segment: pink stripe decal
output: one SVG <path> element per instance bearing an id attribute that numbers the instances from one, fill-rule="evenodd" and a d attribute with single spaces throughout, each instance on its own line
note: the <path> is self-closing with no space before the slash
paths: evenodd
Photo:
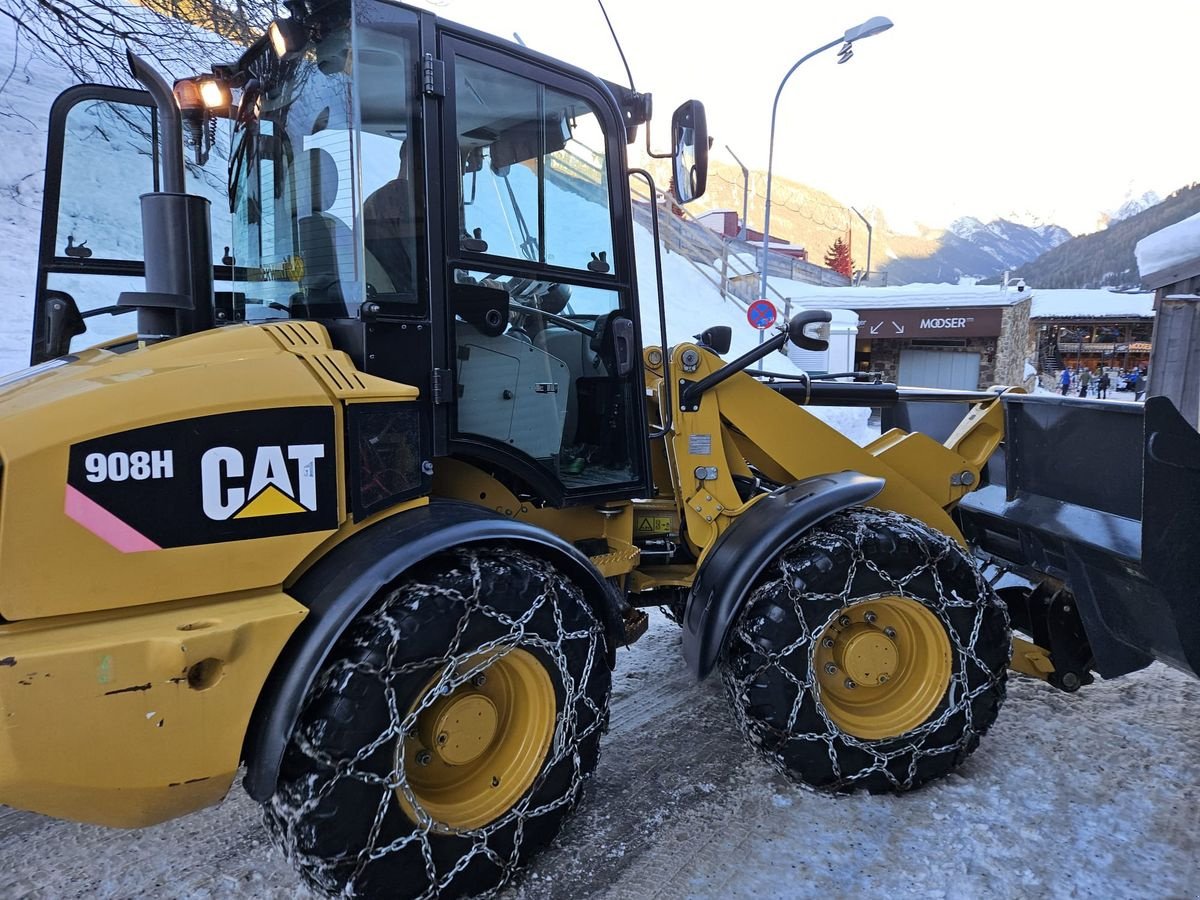
<path id="1" fill-rule="evenodd" d="M 124 553 L 160 550 L 159 546 L 73 487 L 67 484 L 64 511 L 66 515 L 117 549 Z"/>

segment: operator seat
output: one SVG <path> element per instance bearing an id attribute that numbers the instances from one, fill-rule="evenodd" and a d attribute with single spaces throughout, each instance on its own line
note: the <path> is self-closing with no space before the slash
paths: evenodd
<path id="1" fill-rule="evenodd" d="M 300 282 L 302 293 L 298 299 L 305 316 L 336 318 L 350 315 L 343 289 L 343 279 L 352 283 L 354 267 L 354 242 L 352 230 L 340 219 L 329 212 L 337 199 L 339 174 L 335 159 L 327 150 L 316 148 L 308 151 L 310 181 L 311 214 L 298 221 L 298 245 L 304 269 Z"/>
<path id="2" fill-rule="evenodd" d="M 396 177 L 373 192 L 365 201 L 363 211 L 364 237 L 369 264 L 374 258 L 391 285 L 374 285 L 383 293 L 396 293 L 408 296 L 416 295 L 416 272 L 410 250 L 417 231 L 412 193 L 410 141 L 406 139 L 401 147 L 399 169 Z"/>

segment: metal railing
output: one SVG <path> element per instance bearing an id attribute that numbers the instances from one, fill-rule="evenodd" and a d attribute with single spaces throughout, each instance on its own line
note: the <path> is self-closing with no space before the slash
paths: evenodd
<path id="1" fill-rule="evenodd" d="M 672 252 L 686 260 L 727 299 L 744 309 L 759 297 L 759 262 L 763 251 L 755 245 L 718 234 L 662 193 L 653 199 L 645 185 L 636 182 L 632 186 L 634 221 L 649 229 L 652 215 L 651 203 L 658 204 L 660 237 L 667 253 Z M 570 151 L 551 155 L 548 159 L 547 176 L 555 185 L 594 202 L 603 203 L 606 198 L 606 179 L 603 156 L 575 141 Z M 767 257 L 768 276 L 824 286 L 847 286 L 850 280 L 833 271 L 783 253 L 771 252 Z M 776 288 L 768 283 L 768 295 L 782 306 L 790 301 Z"/>

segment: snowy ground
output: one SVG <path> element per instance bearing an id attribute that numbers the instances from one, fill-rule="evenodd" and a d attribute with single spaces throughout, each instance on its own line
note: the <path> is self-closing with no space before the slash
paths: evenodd
<path id="1" fill-rule="evenodd" d="M 1200 731 L 1195 724 L 1200 682 L 1161 666 L 1065 695 L 1037 681 L 1014 675 L 998 722 L 966 765 L 950 778 L 903 797 L 828 797 L 796 788 L 754 757 L 736 732 L 718 678 L 696 685 L 684 669 L 676 627 L 657 615 L 647 637 L 619 655 L 610 732 L 584 802 L 556 842 L 501 896 L 506 900 L 532 900 L 751 897 L 1159 898 L 1200 896 Z M 139 833 L 60 822 L 10 809 L 0 813 L 0 896 L 18 898 L 309 898 L 260 830 L 257 807 L 237 787 L 222 805 Z"/>

